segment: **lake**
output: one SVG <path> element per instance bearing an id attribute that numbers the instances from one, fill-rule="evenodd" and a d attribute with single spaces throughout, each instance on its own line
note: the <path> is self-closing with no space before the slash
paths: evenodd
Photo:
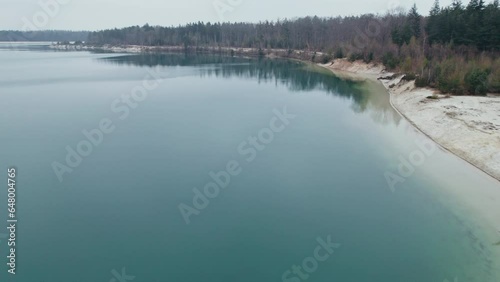
<path id="1" fill-rule="evenodd" d="M 461 198 L 449 192 L 450 188 L 496 187 L 498 183 L 464 161 L 433 145 L 391 108 L 386 90 L 377 82 L 344 80 L 321 68 L 296 61 L 181 54 L 120 54 L 52 51 L 43 44 L 2 44 L 0 48 L 0 131 L 0 161 L 6 184 L 8 167 L 16 167 L 17 206 L 16 276 L 7 273 L 8 248 L 5 236 L 0 238 L 0 252 L 4 258 L 0 270 L 0 281 L 67 281 L 90 282 L 103 281 L 256 282 L 274 281 L 411 282 L 498 281 L 498 259 L 480 216 L 473 213 Z M 5 185 L 0 197 L 3 218 L 7 219 L 7 189 Z"/>

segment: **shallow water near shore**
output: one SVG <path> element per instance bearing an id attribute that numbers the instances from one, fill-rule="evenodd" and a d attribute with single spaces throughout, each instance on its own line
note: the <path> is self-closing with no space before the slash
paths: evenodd
<path id="1" fill-rule="evenodd" d="M 307 274 L 308 281 L 397 282 L 498 281 L 498 265 L 492 232 L 466 204 L 466 197 L 453 195 L 449 190 L 482 187 L 498 187 L 498 183 L 469 164 L 438 148 L 427 156 L 421 146 L 426 140 L 392 109 L 385 89 L 376 82 L 343 80 L 324 70 L 295 61 L 220 57 L 215 55 L 153 54 L 138 55 L 48 51 L 42 46 L 0 47 L 0 92 L 3 108 L 0 112 L 0 156 L 3 172 L 12 165 L 18 168 L 18 263 L 16 277 L 8 277 L 5 263 L 0 268 L 0 280 L 17 281 L 109 281 L 123 270 L 137 281 L 303 281 L 291 268 L 312 256 L 320 238 L 340 244 L 330 256 Z M 194 187 L 201 189 L 212 180 L 209 173 L 223 171 L 229 161 L 236 161 L 241 169 L 209 204 L 186 223 L 179 209 L 181 202 L 193 208 Z M 60 182 L 52 167 L 53 161 L 66 165 L 67 145 L 74 150 L 85 137 L 81 131 L 96 129 L 105 117 L 116 127 Z M 252 160 L 238 148 L 245 141 L 247 153 L 251 147 L 248 137 L 258 135 L 284 109 L 293 116 L 282 130 L 275 130 L 270 142 L 260 143 Z M 152 72 L 165 78 L 132 107 L 122 100 Z M 387 172 L 399 175 L 398 166 L 417 154 L 423 156 L 422 163 L 392 189 L 386 179 Z M 128 108 L 129 115 L 122 119 L 124 110 L 116 111 L 116 106 Z M 0 250 L 5 255 L 8 247 L 2 239 Z M 0 208 L 7 211 L 5 199 Z"/>

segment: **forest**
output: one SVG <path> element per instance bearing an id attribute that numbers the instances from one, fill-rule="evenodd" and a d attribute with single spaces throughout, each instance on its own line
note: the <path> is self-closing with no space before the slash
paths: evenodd
<path id="1" fill-rule="evenodd" d="M 95 45 L 111 44 L 118 45 L 179 46 L 186 48 L 215 47 L 253 48 L 260 50 L 274 49 L 297 50 L 316 52 L 309 60 L 326 63 L 336 58 L 347 58 L 352 61 L 357 60 L 382 62 L 388 69 L 405 73 L 410 77 L 415 77 L 417 86 L 429 86 L 438 88 L 442 93 L 483 95 L 488 92 L 500 93 L 500 9 L 498 0 L 487 4 L 482 0 L 472 0 L 466 4 L 456 0 L 450 6 L 442 7 L 437 0 L 427 16 L 420 15 L 416 4 L 408 11 L 397 9 L 388 12 L 384 15 L 369 14 L 358 16 L 323 18 L 309 17 L 252 23 L 208 23 L 200 22 L 179 26 L 164 27 L 147 25 L 99 31 L 89 33 L 87 43 Z"/>
<path id="2" fill-rule="evenodd" d="M 50 30 L 42 30 L 40 31 L 0 31 L 0 41 L 20 42 L 21 41 L 27 42 L 34 41 L 44 42 L 50 41 L 54 42 L 69 41 L 83 41 L 87 40 L 89 32 L 85 31 L 72 31 Z"/>

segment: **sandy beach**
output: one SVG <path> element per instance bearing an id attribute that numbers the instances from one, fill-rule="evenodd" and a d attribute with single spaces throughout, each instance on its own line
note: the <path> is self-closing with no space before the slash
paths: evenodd
<path id="1" fill-rule="evenodd" d="M 444 186 L 443 191 L 449 198 L 449 202 L 453 204 L 455 212 L 472 220 L 477 227 L 470 227 L 475 230 L 479 229 L 491 245 L 480 247 L 489 249 L 494 255 L 495 259 L 493 265 L 494 271 L 500 275 L 500 206 L 498 202 L 500 195 L 500 97 L 490 95 L 485 97 L 471 96 L 448 96 L 440 94 L 435 89 L 415 87 L 414 81 L 404 80 L 404 75 L 397 75 L 387 72 L 382 65 L 372 64 L 367 64 L 363 62 L 350 62 L 344 59 L 340 59 L 328 64 L 319 65 L 333 71 L 337 76 L 358 79 L 375 79 L 380 81 L 389 92 L 392 107 L 419 131 L 426 135 L 443 148 L 484 172 L 484 177 L 490 179 L 492 185 L 472 187 L 458 187 Z"/>
<path id="2" fill-rule="evenodd" d="M 486 173 L 485 177 L 490 179 L 493 184 L 488 187 L 443 187 L 449 195 L 453 195 L 468 214 L 477 220 L 477 224 L 485 228 L 488 237 L 496 253 L 500 258 L 500 206 L 498 202 L 500 196 L 500 97 L 490 96 L 483 97 L 473 96 L 449 96 L 443 95 L 430 88 L 416 88 L 414 81 L 407 81 L 403 79 L 404 75 L 396 75 L 386 71 L 382 65 L 368 64 L 361 62 L 352 62 L 342 59 L 329 64 L 319 64 L 332 71 L 338 76 L 359 79 L 377 79 L 383 84 L 390 94 L 391 105 L 418 130 L 433 140 L 444 149 L 450 152 Z"/>
<path id="3" fill-rule="evenodd" d="M 403 80 L 403 75 L 398 76 L 384 70 L 383 65 L 371 64 L 366 64 L 362 62 L 352 62 L 342 59 L 329 64 L 320 65 L 344 77 L 353 74 L 367 78 L 380 80 L 390 94 L 391 103 L 396 110 L 418 129 L 444 148 L 463 159 L 500 181 L 500 96 L 451 96 L 443 95 L 430 88 L 416 88 L 414 81 Z"/>

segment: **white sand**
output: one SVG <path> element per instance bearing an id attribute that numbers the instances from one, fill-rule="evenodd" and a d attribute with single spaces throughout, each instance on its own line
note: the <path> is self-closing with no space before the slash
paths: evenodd
<path id="1" fill-rule="evenodd" d="M 381 80 L 386 87 L 396 85 L 392 88 L 388 88 L 391 95 L 391 102 L 398 111 L 423 132 L 429 136 L 436 142 L 451 152 L 484 171 L 500 181 L 500 97 L 456 96 L 447 97 L 435 94 L 433 90 L 429 89 L 415 88 L 414 82 L 403 81 L 399 78 L 393 81 Z M 426 97 L 436 95 L 440 99 L 430 99 Z"/>
<path id="2" fill-rule="evenodd" d="M 500 238 L 500 107 L 500 97 L 456 96 L 447 97 L 443 95 L 437 94 L 435 90 L 427 88 L 416 88 L 414 81 L 404 81 L 401 75 L 392 79 L 379 79 L 389 92 L 392 106 L 413 125 L 424 134 L 428 136 L 442 147 L 490 175 L 485 177 L 491 180 L 492 185 L 485 187 L 444 187 L 446 192 L 454 195 L 464 207 L 464 211 L 472 212 L 476 215 L 468 214 L 479 220 L 478 224 L 483 227 L 491 243 L 498 245 Z M 320 65 L 342 76 L 346 76 L 346 72 L 351 72 L 350 76 L 356 76 L 363 79 L 375 79 L 393 76 L 392 73 L 385 72 L 383 66 L 374 64 L 366 64 L 362 62 L 349 62 L 345 60 L 337 60 L 332 64 Z M 500 258 L 500 246 L 491 250 Z M 437 95 L 439 99 L 430 99 L 426 97 Z M 500 272 L 500 260 L 496 270 Z"/>
<path id="3" fill-rule="evenodd" d="M 444 148 L 477 167 L 496 179 L 500 181 L 500 97 L 458 96 L 448 96 L 435 94 L 434 90 L 426 88 L 416 88 L 414 81 L 408 81 L 402 80 L 403 75 L 393 79 L 379 79 L 389 91 L 391 98 L 391 103 L 395 109 L 417 128 Z M 368 64 L 361 62 L 352 62 L 342 59 L 336 61 L 332 64 L 320 65 L 344 76 L 346 72 L 372 79 L 392 76 L 392 73 L 385 72 L 383 65 Z M 437 95 L 439 99 L 430 99 L 426 97 Z"/>

